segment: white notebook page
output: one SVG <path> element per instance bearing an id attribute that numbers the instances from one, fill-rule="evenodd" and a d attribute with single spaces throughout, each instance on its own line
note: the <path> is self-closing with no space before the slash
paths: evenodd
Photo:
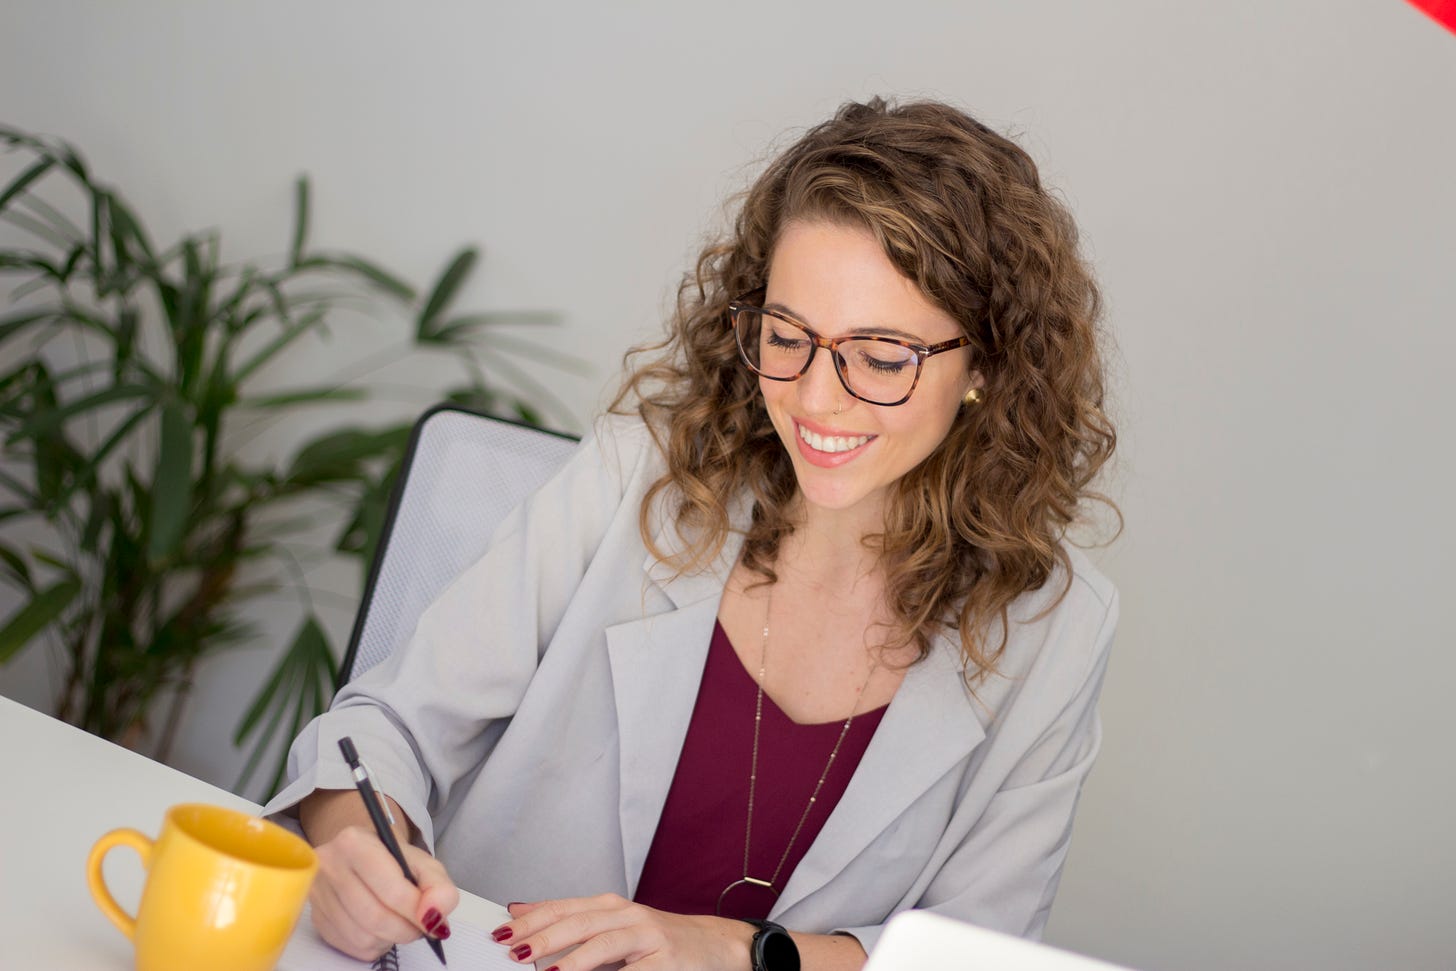
<path id="1" fill-rule="evenodd" d="M 453 916 L 450 921 L 451 937 L 443 943 L 449 971 L 519 971 L 524 966 L 511 960 L 507 947 L 494 941 L 486 930 Z M 278 971 L 358 971 L 375 967 L 373 963 L 353 959 L 332 948 L 321 939 L 315 930 L 306 907 L 278 965 Z M 423 939 L 398 948 L 398 968 L 402 971 L 443 971 L 439 961 Z M 381 969 L 393 967 L 386 962 L 378 965 Z"/>

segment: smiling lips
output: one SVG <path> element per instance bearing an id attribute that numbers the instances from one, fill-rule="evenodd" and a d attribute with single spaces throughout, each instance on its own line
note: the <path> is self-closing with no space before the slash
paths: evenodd
<path id="1" fill-rule="evenodd" d="M 800 452 L 810 463 L 823 467 L 837 466 L 854 458 L 860 450 L 877 436 L 871 435 L 857 435 L 849 436 L 820 434 L 808 428 L 802 423 L 796 422 Z"/>
<path id="2" fill-rule="evenodd" d="M 821 436 L 802 425 L 798 426 L 800 438 L 817 451 L 832 453 L 846 452 L 865 444 L 870 440 L 871 436 L 863 435 L 850 437 L 844 436 Z"/>

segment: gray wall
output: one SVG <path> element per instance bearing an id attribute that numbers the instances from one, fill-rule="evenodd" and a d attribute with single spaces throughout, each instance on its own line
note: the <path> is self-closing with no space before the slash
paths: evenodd
<path id="1" fill-rule="evenodd" d="M 655 330 L 674 283 L 728 191 L 741 186 L 775 138 L 822 118 L 842 99 L 884 92 L 952 98 L 1023 140 L 1076 211 L 1109 296 L 1123 450 L 1109 486 L 1127 515 L 1126 534 L 1098 558 L 1123 589 L 1124 619 L 1103 706 L 1107 745 L 1087 793 L 1050 938 L 1062 945 L 1148 969 L 1450 967 L 1456 964 L 1452 683 L 1456 683 L 1451 587 L 1449 371 L 1456 347 L 1456 39 L 1397 0 L 1285 0 L 1263 3 L 781 3 L 699 4 L 63 3 L 11 0 L 0 14 L 0 117 L 75 140 L 153 221 L 159 234 L 218 224 L 239 259 L 283 250 L 292 175 L 314 174 L 319 243 L 355 247 L 423 279 L 462 240 L 483 242 L 487 260 L 468 302 L 485 308 L 552 307 L 563 313 L 562 339 L 601 363 L 595 377 L 561 390 L 578 423 L 596 410 L 626 344 Z M 186 729 L 181 765 L 223 783 L 233 777 L 225 740 L 268 648 L 216 661 Z M 363 325 L 291 366 L 314 373 L 383 335 Z M 39 699 L 46 682 L 39 654 L 4 673 L 7 692 Z M 285 427 L 254 447 L 284 451 L 305 429 Z M 318 579 L 347 595 L 356 578 L 338 570 Z M 419 409 L 424 393 L 391 404 L 396 413 Z M 349 609 L 330 605 L 336 630 L 347 630 Z"/>

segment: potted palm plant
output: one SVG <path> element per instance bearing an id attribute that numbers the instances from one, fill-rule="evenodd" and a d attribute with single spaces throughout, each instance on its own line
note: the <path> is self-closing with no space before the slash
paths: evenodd
<path id="1" fill-rule="evenodd" d="M 223 262 L 218 232 L 189 233 L 169 246 L 158 245 L 117 191 L 100 181 L 71 145 L 0 126 L 13 177 L 0 190 L 0 218 L 21 242 L 0 246 L 0 336 L 0 576 L 18 595 L 18 606 L 0 619 L 0 665 L 35 643 L 49 642 L 63 667 L 54 704 L 57 716 L 99 735 L 167 757 L 200 662 L 219 651 L 257 638 L 246 608 L 283 589 L 294 594 L 297 634 L 252 699 L 235 738 L 253 751 L 235 788 L 245 788 L 280 732 L 292 734 L 331 697 L 337 652 L 312 606 L 299 562 L 297 516 L 328 523 L 330 551 L 369 560 L 383 521 L 392 479 L 408 435 L 408 423 L 338 428 L 316 436 L 282 461 L 246 456 L 238 444 L 261 424 L 294 418 L 301 409 L 354 404 L 367 396 L 375 356 L 309 386 L 270 387 L 267 369 L 304 343 L 325 335 L 341 308 L 389 306 L 409 325 L 403 344 L 381 355 L 391 361 L 403 353 L 444 355 L 458 366 L 458 382 L 428 394 L 539 423 L 537 403 L 560 407 L 509 358 L 523 344 L 491 341 L 500 324 L 549 321 L 549 313 L 454 313 L 452 304 L 479 257 L 471 247 L 459 250 L 425 291 L 357 254 L 316 251 L 309 246 L 309 182 L 299 178 L 288 253 L 274 264 Z"/>

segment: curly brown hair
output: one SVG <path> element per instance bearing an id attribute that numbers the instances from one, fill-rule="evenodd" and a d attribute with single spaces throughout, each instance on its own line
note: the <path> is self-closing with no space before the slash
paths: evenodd
<path id="1" fill-rule="evenodd" d="M 790 220 L 825 220 L 868 229 L 895 267 L 959 322 L 971 342 L 970 367 L 984 376 L 983 402 L 965 407 L 940 447 L 896 483 L 886 506 L 884 532 L 865 538 L 883 568 L 893 644 L 915 644 L 925 658 L 933 635 L 946 628 L 959 631 L 968 682 L 992 672 L 1006 644 L 1009 606 L 1020 594 L 1043 587 L 1059 563 L 1071 583 L 1069 555 L 1061 542 L 1085 498 L 1111 502 L 1087 489 L 1115 448 L 1116 434 L 1105 412 L 1099 291 L 1078 250 L 1078 232 L 1068 211 L 1042 187 L 1035 164 L 1022 148 L 958 110 L 933 101 L 892 105 L 879 99 L 847 104 L 776 158 L 743 197 L 730 235 L 707 246 L 681 285 L 666 340 L 631 350 L 624 361 L 628 374 L 611 410 L 641 414 L 666 458 L 667 471 L 649 490 L 641 510 L 642 533 L 652 551 L 680 571 L 692 571 L 718 555 L 730 532 L 728 502 L 746 494 L 755 501 L 741 556 L 746 567 L 772 581 L 779 544 L 793 529 L 788 512 L 797 490 L 792 464 L 761 403 L 757 378 L 741 363 L 728 319 L 729 301 L 765 284 L 775 242 Z M 650 509 L 663 500 L 689 552 L 667 559 L 652 541 Z"/>

